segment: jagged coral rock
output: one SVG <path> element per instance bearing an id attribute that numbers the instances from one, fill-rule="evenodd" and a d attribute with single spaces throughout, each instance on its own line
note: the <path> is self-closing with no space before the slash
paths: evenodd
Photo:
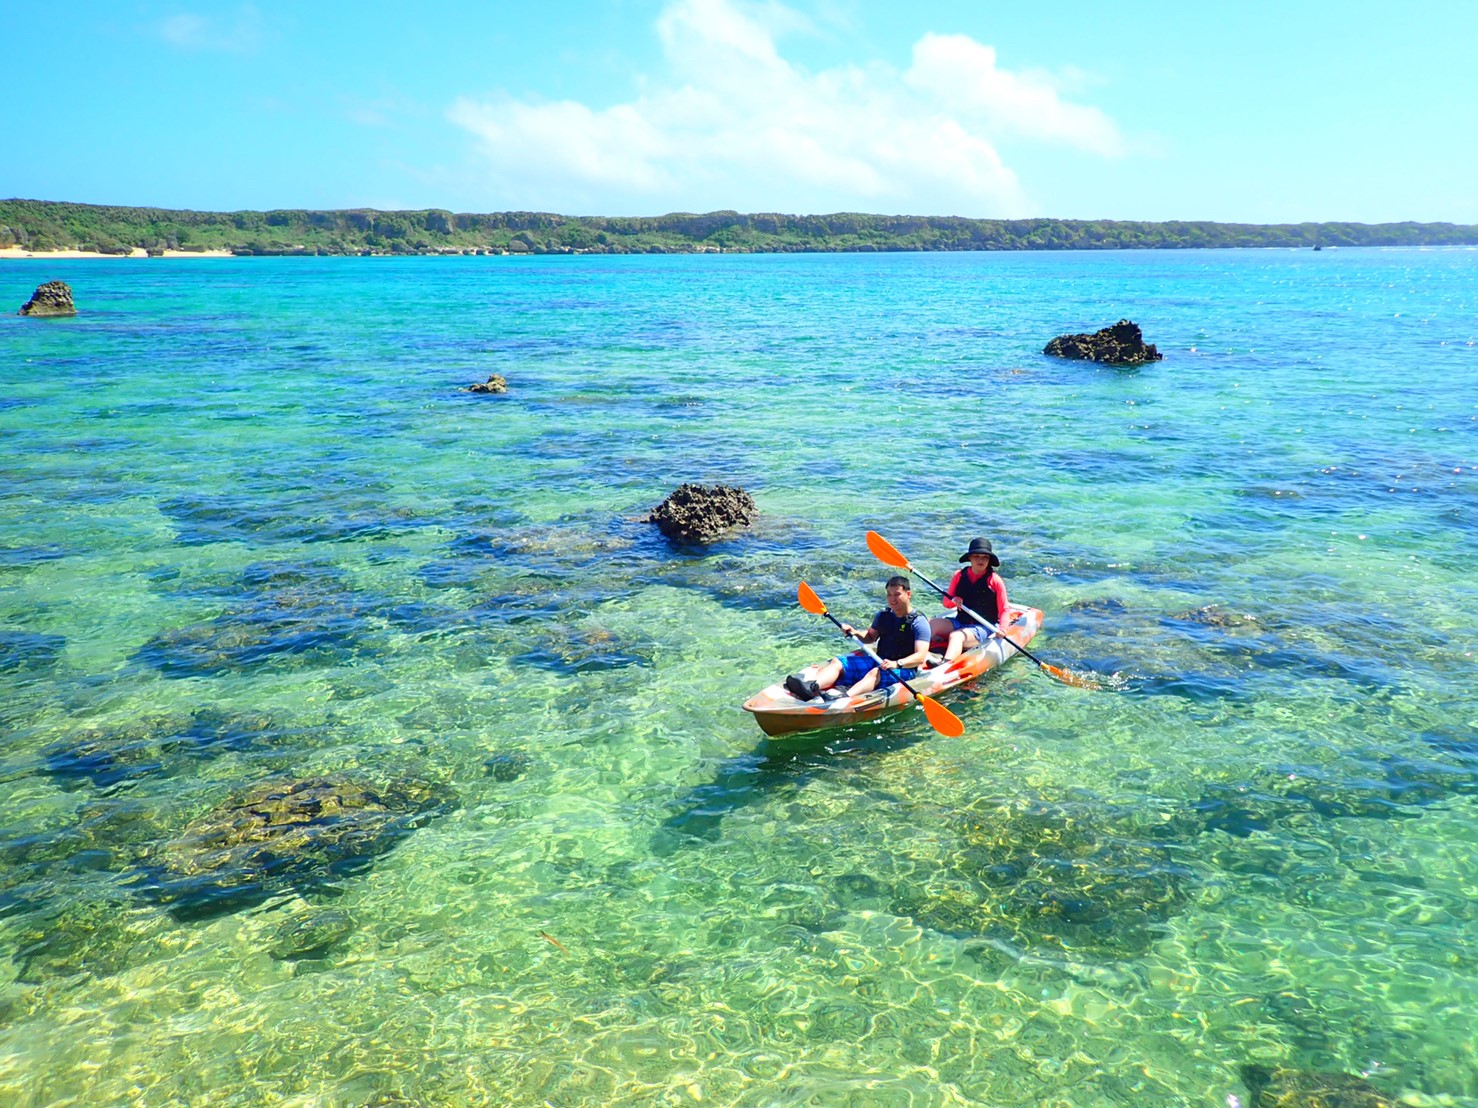
<path id="1" fill-rule="evenodd" d="M 1117 323 L 1091 334 L 1082 333 L 1059 336 L 1051 340 L 1043 350 L 1044 354 L 1072 359 L 1087 360 L 1115 366 L 1136 366 L 1164 359 L 1154 345 L 1144 343 L 1140 327 L 1131 321 L 1122 319 Z"/>
<path id="2" fill-rule="evenodd" d="M 655 523 L 668 538 L 678 541 L 705 544 L 712 542 L 733 528 L 748 525 L 757 514 L 757 507 L 752 496 L 742 488 L 719 485 L 712 486 L 684 483 L 671 493 L 649 516 L 649 522 Z"/>
<path id="3" fill-rule="evenodd" d="M 47 282 L 39 286 L 28 301 L 19 310 L 19 314 L 25 316 L 68 316 L 77 314 L 71 289 L 65 282 L 57 280 Z"/>

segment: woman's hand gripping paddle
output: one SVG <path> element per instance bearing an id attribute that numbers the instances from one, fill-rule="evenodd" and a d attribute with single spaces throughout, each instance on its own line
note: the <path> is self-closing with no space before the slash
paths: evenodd
<path id="1" fill-rule="evenodd" d="M 1034 662 L 1046 673 L 1062 682 L 1076 687 L 1095 690 L 1104 688 L 1099 682 L 1090 677 L 1073 673 L 1065 669 L 1045 663 L 1025 648 L 1004 635 L 997 626 L 964 605 L 959 605 L 962 610 Z M 877 532 L 867 531 L 866 540 L 869 549 L 884 565 L 912 572 L 944 597 L 946 591 L 914 568 L 902 554 Z"/>
<path id="2" fill-rule="evenodd" d="M 938 701 L 917 691 L 907 682 L 900 679 L 900 683 L 916 698 L 932 727 L 945 737 L 958 737 L 964 733 L 964 725 L 958 717 Z M 801 582 L 798 590 L 799 602 L 806 611 L 826 617 L 840 629 L 842 625 L 828 610 L 819 597 L 807 583 Z M 881 666 L 882 658 L 857 635 L 851 634 L 851 638 L 875 661 Z"/>

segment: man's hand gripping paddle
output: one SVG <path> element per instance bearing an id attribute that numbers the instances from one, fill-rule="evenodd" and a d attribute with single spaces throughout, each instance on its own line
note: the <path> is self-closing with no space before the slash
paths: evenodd
<path id="1" fill-rule="evenodd" d="M 956 715 L 935 699 L 917 692 L 907 681 L 899 681 L 918 701 L 932 727 L 941 734 L 950 737 L 958 737 L 964 733 L 964 724 Z M 814 590 L 806 582 L 801 582 L 798 590 L 799 602 L 806 611 L 826 617 L 841 630 L 842 625 L 828 610 Z M 881 665 L 882 660 L 878 654 L 858 636 L 853 634 L 851 638 L 875 661 Z"/>

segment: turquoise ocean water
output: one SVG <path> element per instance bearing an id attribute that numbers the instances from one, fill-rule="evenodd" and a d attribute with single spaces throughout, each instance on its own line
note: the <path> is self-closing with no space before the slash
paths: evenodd
<path id="1" fill-rule="evenodd" d="M 1478 1104 L 1478 713 L 1473 652 L 1478 635 L 1478 251 L 1300 252 L 0 262 L 0 303 L 13 311 L 42 280 L 68 280 L 84 313 L 72 321 L 0 320 L 0 1102 L 8 1104 L 1218 1104 L 1247 1102 L 1247 1065 L 1355 1076 L 1414 1103 Z M 993 538 L 1012 599 L 1044 609 L 1043 660 L 1124 678 L 1119 691 L 1075 690 L 1018 659 L 950 701 L 967 734 L 943 739 L 918 714 L 798 741 L 766 740 L 738 704 L 780 675 L 843 644 L 794 600 L 801 579 L 854 622 L 878 608 L 886 574 L 862 541 L 871 527 L 941 582 L 972 535 Z M 763 512 L 753 529 L 705 551 L 673 549 L 641 518 L 679 482 L 742 484 Z M 1131 372 L 1042 357 L 1047 338 L 1133 317 L 1167 358 Z M 273 802 L 301 824 L 276 837 L 259 828 Z M 459 391 L 494 372 L 510 381 L 505 397 Z"/>

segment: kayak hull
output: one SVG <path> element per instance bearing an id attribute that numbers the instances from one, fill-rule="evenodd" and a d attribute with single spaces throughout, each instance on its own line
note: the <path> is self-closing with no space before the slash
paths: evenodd
<path id="1" fill-rule="evenodd" d="M 916 699 L 902 684 L 858 696 L 829 700 L 799 701 L 778 681 L 747 700 L 742 707 L 752 715 L 766 735 L 777 736 L 869 722 L 910 706 Z M 948 664 L 925 669 L 909 683 L 924 696 L 937 697 L 982 676 L 1020 652 L 999 636 L 991 636 L 986 643 L 965 652 Z M 1017 645 L 1028 646 L 1042 625 L 1043 614 L 1039 609 L 1011 607 L 1001 625 L 1006 637 Z M 820 663 L 801 670 L 802 677 L 811 678 L 820 667 Z"/>

